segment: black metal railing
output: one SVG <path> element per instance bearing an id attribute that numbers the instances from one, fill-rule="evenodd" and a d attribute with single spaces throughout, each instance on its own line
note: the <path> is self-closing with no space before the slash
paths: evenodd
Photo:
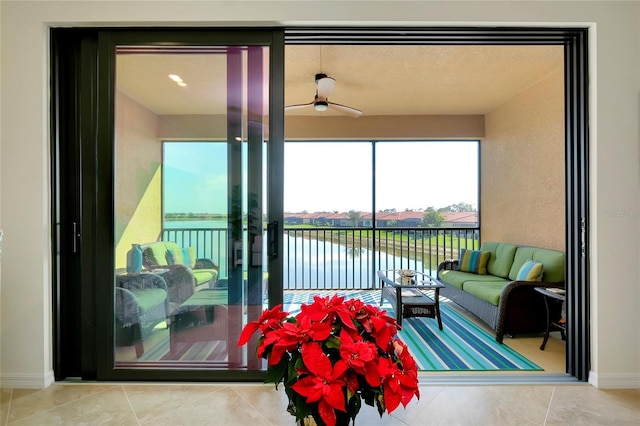
<path id="1" fill-rule="evenodd" d="M 309 289 L 372 289 L 378 286 L 376 271 L 382 269 L 412 269 L 434 275 L 440 262 L 450 258 L 457 258 L 460 248 L 479 249 L 479 227 L 453 228 L 376 228 L 340 227 L 336 228 L 322 227 L 311 228 L 291 227 L 284 228 L 283 259 L 283 286 L 284 290 Z M 163 240 L 175 242 L 183 247 L 190 246 L 196 249 L 197 257 L 211 259 L 221 267 L 221 276 L 226 276 L 227 242 L 227 230 L 223 228 L 168 228 L 163 230 Z"/>
<path id="2" fill-rule="evenodd" d="M 376 271 L 382 269 L 414 269 L 431 275 L 436 273 L 438 264 L 443 260 L 458 257 L 459 248 L 475 249 L 479 247 L 479 228 L 334 228 L 321 227 L 317 228 L 285 228 L 283 253 L 284 259 L 284 269 L 283 273 L 284 289 L 370 289 L 378 287 Z"/>

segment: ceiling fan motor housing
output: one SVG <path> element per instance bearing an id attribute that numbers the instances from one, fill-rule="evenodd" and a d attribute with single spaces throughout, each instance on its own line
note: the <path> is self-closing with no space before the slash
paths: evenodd
<path id="1" fill-rule="evenodd" d="M 316 111 L 321 111 L 319 112 L 326 111 L 327 111 L 328 107 L 328 102 L 319 100 L 319 101 L 314 102 L 314 107 Z"/>
<path id="2" fill-rule="evenodd" d="M 327 77 L 327 75 L 323 73 L 319 73 L 315 75 L 315 82 L 317 85 L 319 80 Z"/>

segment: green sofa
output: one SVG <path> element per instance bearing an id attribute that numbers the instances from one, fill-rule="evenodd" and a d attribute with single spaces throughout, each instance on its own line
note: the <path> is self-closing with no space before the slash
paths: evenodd
<path id="1" fill-rule="evenodd" d="M 486 267 L 486 274 L 459 270 L 459 260 L 446 260 L 438 266 L 438 279 L 446 287 L 440 290 L 440 295 L 448 298 L 477 316 L 496 332 L 496 340 L 501 343 L 505 334 L 513 336 L 520 333 L 535 333 L 544 332 L 546 327 L 546 311 L 543 296 L 535 291 L 535 287 L 564 287 L 565 275 L 565 256 L 562 252 L 541 248 L 516 245 L 498 242 L 487 242 L 482 244 L 480 251 L 490 253 Z M 523 265 L 528 259 L 542 264 L 542 276 L 540 281 L 526 281 L 517 279 Z"/>
<path id="2" fill-rule="evenodd" d="M 219 275 L 219 267 L 210 259 L 195 259 L 195 250 L 190 247 L 182 248 L 176 243 L 168 241 L 159 241 L 141 245 L 143 256 L 143 269 L 161 274 L 167 284 L 168 292 L 168 300 L 172 309 L 180 305 L 190 297 L 196 291 L 202 288 L 215 288 Z"/>

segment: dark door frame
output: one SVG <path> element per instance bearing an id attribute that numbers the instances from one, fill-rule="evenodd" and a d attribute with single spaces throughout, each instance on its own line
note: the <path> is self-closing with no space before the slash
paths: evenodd
<path id="1" fill-rule="evenodd" d="M 264 44 L 271 46 L 270 141 L 284 140 L 283 114 L 284 96 L 284 44 L 495 44 L 527 45 L 544 44 L 564 45 L 565 51 L 566 242 L 567 262 L 566 274 L 568 323 L 567 336 L 567 373 L 581 381 L 587 381 L 590 364 L 588 165 L 588 28 L 395 27 L 383 28 L 306 28 L 271 29 L 201 29 L 160 28 L 140 29 L 52 29 L 52 102 L 51 106 L 53 223 L 52 248 L 55 260 L 53 270 L 54 371 L 56 380 L 71 378 L 114 380 L 229 380 L 260 381 L 265 377 L 261 373 L 231 372 L 213 378 L 203 370 L 185 371 L 162 371 L 162 378 L 156 372 L 145 370 L 112 370 L 113 360 L 100 354 L 111 351 L 112 333 L 96 340 L 95 331 L 109 329 L 110 316 L 98 315 L 108 306 L 113 306 L 110 278 L 113 270 L 112 260 L 98 265 L 96 259 L 111 259 L 113 251 L 113 189 L 104 183 L 111 182 L 112 172 L 96 163 L 112 164 L 111 143 L 98 142 L 95 128 L 113 128 L 113 95 L 109 93 L 113 69 L 105 77 L 103 65 L 112 62 L 108 47 L 123 37 L 143 43 L 173 43 L 178 33 L 184 42 L 199 43 L 203 31 L 230 36 L 225 43 Z M 270 143 L 268 156 L 281 159 L 269 166 L 280 172 L 270 175 L 269 182 L 271 220 L 282 222 L 282 185 L 282 144 Z M 270 275 L 270 294 L 277 294 L 282 276 Z M 105 370 L 111 372 L 105 376 L 97 373 Z"/>

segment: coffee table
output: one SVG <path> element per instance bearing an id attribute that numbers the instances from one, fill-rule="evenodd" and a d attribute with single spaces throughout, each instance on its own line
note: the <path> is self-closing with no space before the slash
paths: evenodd
<path id="1" fill-rule="evenodd" d="M 434 278 L 424 273 L 416 271 L 411 271 L 415 274 L 412 277 L 400 275 L 401 272 L 406 272 L 407 270 L 391 269 L 393 270 L 379 270 L 378 275 L 381 281 L 381 304 L 385 299 L 391 304 L 396 314 L 397 324 L 402 325 L 403 318 L 416 317 L 425 317 L 437 319 L 439 330 L 443 329 L 439 305 L 439 290 L 445 286 Z M 429 297 L 424 292 L 427 291 L 433 291 L 433 297 Z"/>

